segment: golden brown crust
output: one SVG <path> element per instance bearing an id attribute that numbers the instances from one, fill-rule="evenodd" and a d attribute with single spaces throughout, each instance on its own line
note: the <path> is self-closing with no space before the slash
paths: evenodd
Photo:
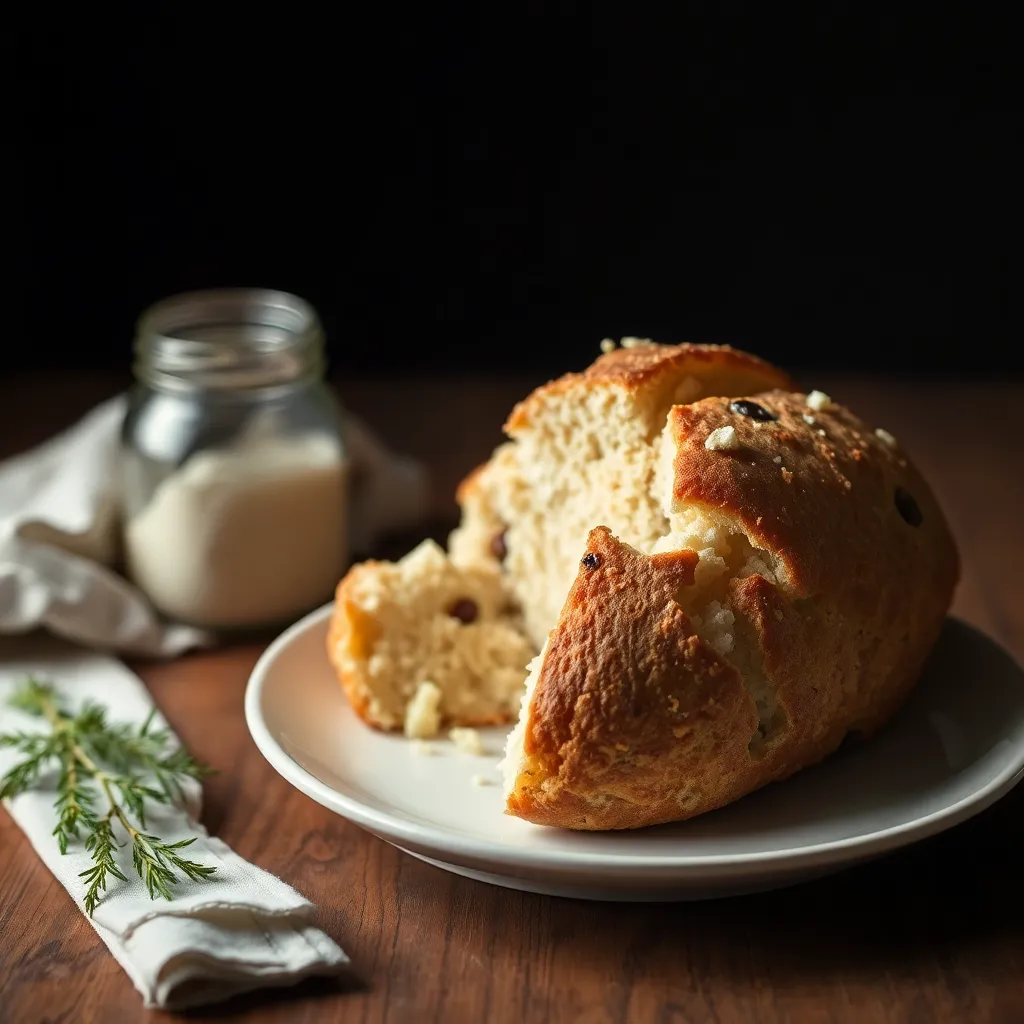
<path id="1" fill-rule="evenodd" d="M 352 567 L 336 588 L 334 606 L 329 624 L 326 645 L 328 657 L 343 690 L 354 712 L 368 724 L 374 725 L 369 716 L 369 692 L 355 673 L 348 670 L 341 655 L 342 651 L 347 649 L 357 656 L 368 649 L 374 641 L 372 620 L 348 597 L 361 573 L 377 566 L 378 562 L 368 561 Z"/>
<path id="2" fill-rule="evenodd" d="M 503 429 L 511 434 L 527 425 L 535 409 L 544 401 L 581 386 L 589 388 L 616 385 L 635 392 L 660 378 L 692 376 L 705 386 L 705 390 L 725 394 L 754 394 L 775 388 L 790 389 L 795 385 L 784 372 L 757 357 L 726 345 L 684 343 L 676 345 L 651 344 L 616 349 L 599 357 L 583 373 L 570 373 L 540 387 L 515 406 Z"/>
<path id="3" fill-rule="evenodd" d="M 710 399 L 674 409 L 668 421 L 675 434 L 674 505 L 697 506 L 735 519 L 753 544 L 774 556 L 779 587 L 757 575 L 732 582 L 731 605 L 761 655 L 764 676 L 794 728 L 765 758 L 765 769 L 778 778 L 818 759 L 837 747 L 846 732 L 873 733 L 901 705 L 920 673 L 939 632 L 959 575 L 959 557 L 949 526 L 929 486 L 899 447 L 883 440 L 843 406 L 811 410 L 802 394 L 775 392 L 759 395 L 756 402 L 779 418 L 764 424 L 733 412 L 729 401 Z M 704 444 L 712 430 L 725 425 L 734 427 L 741 447 L 730 451 L 708 450 Z M 907 522 L 898 505 L 911 495 L 921 522 Z"/>
<path id="4" fill-rule="evenodd" d="M 552 633 L 530 704 L 524 741 L 525 764 L 507 801 L 507 812 L 537 823 L 579 829 L 623 829 L 676 820 L 727 801 L 747 788 L 745 779 L 735 779 L 736 767 L 747 760 L 747 746 L 759 719 L 737 671 L 699 638 L 674 597 L 692 581 L 697 556 L 689 550 L 646 556 L 619 542 L 604 526 L 591 532 L 586 551 L 600 560 L 593 568 L 584 559 L 558 624 Z"/>
<path id="5" fill-rule="evenodd" d="M 673 501 L 677 506 L 696 505 L 735 517 L 755 546 L 768 550 L 782 561 L 786 582 L 797 596 L 857 589 L 860 593 L 859 608 L 868 612 L 880 584 L 913 579 L 915 588 L 935 590 L 937 603 L 944 602 L 958 575 L 957 551 L 940 507 L 926 482 L 900 449 L 886 443 L 852 413 L 835 403 L 825 410 L 810 409 L 803 394 L 779 391 L 758 394 L 755 402 L 779 418 L 763 423 L 732 411 L 733 400 L 709 398 L 671 410 L 668 423 L 676 442 Z M 897 486 L 914 496 L 924 519 L 919 527 L 910 526 L 900 515 L 894 500 Z M 723 425 L 734 427 L 740 447 L 732 450 L 709 450 L 704 446 L 709 434 Z M 872 577 L 863 575 L 869 564 L 876 570 Z"/>
<path id="6" fill-rule="evenodd" d="M 878 437 L 846 409 L 811 410 L 802 395 L 779 391 L 759 395 L 756 402 L 778 418 L 762 423 L 735 412 L 729 400 L 709 399 L 674 408 L 668 422 L 675 436 L 674 501 L 677 508 L 696 506 L 736 524 L 775 566 L 778 582 L 759 574 L 742 575 L 728 586 L 738 639 L 754 663 L 741 666 L 748 680 L 766 688 L 777 704 L 765 742 L 752 732 L 760 718 L 736 667 L 696 639 L 692 625 L 672 598 L 687 552 L 647 557 L 620 544 L 603 529 L 592 532 L 587 549 L 601 555 L 600 569 L 582 567 L 552 636 L 528 711 L 524 748 L 526 760 L 507 805 L 508 812 L 541 824 L 590 829 L 630 828 L 685 818 L 718 807 L 828 756 L 849 732 L 871 734 L 897 710 L 918 678 L 948 609 L 960 567 L 954 541 L 931 490 L 901 451 Z M 740 446 L 724 450 L 704 447 L 712 430 L 733 426 Z M 697 728 L 682 733 L 666 706 L 670 695 Z"/>

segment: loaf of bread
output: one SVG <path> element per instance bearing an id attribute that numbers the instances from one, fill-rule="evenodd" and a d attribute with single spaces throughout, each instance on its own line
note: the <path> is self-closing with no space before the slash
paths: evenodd
<path id="1" fill-rule="evenodd" d="M 828 756 L 848 734 L 870 735 L 895 712 L 917 679 L 949 607 L 958 573 L 957 551 L 936 499 L 891 434 L 869 427 L 821 393 L 801 394 L 784 373 L 753 357 L 722 346 L 635 344 L 600 357 L 591 368 L 542 386 L 514 410 L 505 427 L 510 440 L 459 489 L 463 520 L 450 539 L 445 580 L 410 582 L 393 600 L 418 607 L 416 615 L 397 615 L 365 598 L 367 573 L 382 578 L 396 567 L 358 566 L 340 583 L 328 650 L 357 711 L 375 727 L 398 728 L 427 681 L 439 725 L 510 720 L 512 702 L 521 697 L 518 723 L 509 736 L 504 763 L 507 812 L 537 823 L 579 829 L 632 828 L 686 818 L 720 806 Z M 436 626 L 464 595 L 485 611 L 473 624 L 508 640 L 505 683 L 495 688 L 493 668 L 476 658 L 437 656 L 478 644 L 457 619 L 438 634 Z M 478 602 L 472 580 L 491 580 L 500 598 Z M 524 689 L 522 658 L 536 651 Z M 385 691 L 401 695 L 390 705 L 378 696 Z"/>

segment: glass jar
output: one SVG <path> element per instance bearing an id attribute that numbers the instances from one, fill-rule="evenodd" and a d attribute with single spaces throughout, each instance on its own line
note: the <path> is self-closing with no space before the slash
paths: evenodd
<path id="1" fill-rule="evenodd" d="M 311 305 L 294 295 L 268 290 L 221 290 L 181 294 L 159 302 L 144 313 L 137 324 L 134 371 L 137 383 L 131 394 L 122 434 L 123 545 L 126 575 L 144 591 L 159 611 L 176 620 L 219 630 L 282 624 L 329 599 L 347 562 L 347 470 L 342 410 L 324 381 L 324 338 L 318 318 Z"/>

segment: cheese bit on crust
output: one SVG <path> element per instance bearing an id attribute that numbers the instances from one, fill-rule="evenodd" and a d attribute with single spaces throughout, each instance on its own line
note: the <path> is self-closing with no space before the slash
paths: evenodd
<path id="1" fill-rule="evenodd" d="M 610 338 L 603 338 L 600 343 L 600 348 L 603 354 L 607 354 L 613 351 L 617 348 L 616 342 Z"/>
<path id="2" fill-rule="evenodd" d="M 817 411 L 822 411 L 830 408 L 833 404 L 831 397 L 827 394 L 818 390 L 813 390 L 807 395 L 806 402 L 807 406 Z"/>
<path id="3" fill-rule="evenodd" d="M 891 447 L 896 447 L 897 443 L 896 438 L 888 431 L 882 428 L 877 428 L 874 433 L 882 442 Z"/>
<path id="4" fill-rule="evenodd" d="M 707 450 L 735 450 L 741 447 L 739 439 L 733 426 L 724 426 L 712 430 L 706 438 L 704 445 Z"/>

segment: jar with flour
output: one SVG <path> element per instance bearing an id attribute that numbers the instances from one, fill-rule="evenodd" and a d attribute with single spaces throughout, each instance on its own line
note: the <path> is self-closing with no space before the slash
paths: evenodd
<path id="1" fill-rule="evenodd" d="M 291 294 L 261 290 L 221 290 L 177 295 L 152 306 L 139 320 L 135 346 L 135 385 L 123 429 L 122 485 L 125 571 L 163 614 L 180 621 L 215 629 L 240 629 L 282 624 L 329 599 L 347 561 L 347 466 L 341 409 L 324 382 L 324 342 L 319 320 L 310 305 Z"/>

